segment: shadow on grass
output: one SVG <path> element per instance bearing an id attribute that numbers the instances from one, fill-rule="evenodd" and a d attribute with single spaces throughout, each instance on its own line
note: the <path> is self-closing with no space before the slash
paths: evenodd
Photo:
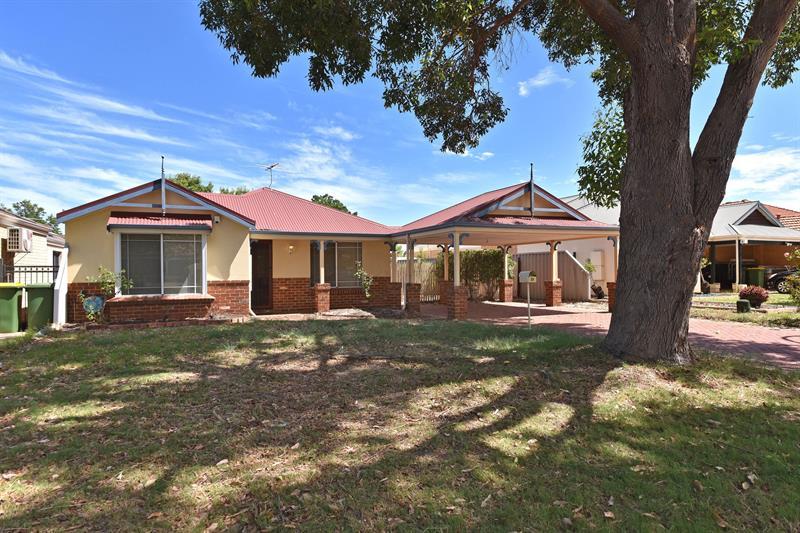
<path id="1" fill-rule="evenodd" d="M 437 322 L 376 321 L 326 322 L 263 322 L 234 326 L 68 335 L 2 352 L 0 458 L 4 480 L 0 482 L 0 527 L 113 529 L 235 527 L 251 528 L 358 529 L 422 528 L 549 529 L 566 525 L 652 529 L 659 525 L 687 528 L 716 527 L 721 519 L 735 527 L 797 527 L 798 481 L 798 378 L 732 361 L 706 360 L 688 371 L 624 365 L 600 353 L 587 339 L 548 331 Z M 740 486 L 749 474 L 759 477 L 746 492 Z"/>

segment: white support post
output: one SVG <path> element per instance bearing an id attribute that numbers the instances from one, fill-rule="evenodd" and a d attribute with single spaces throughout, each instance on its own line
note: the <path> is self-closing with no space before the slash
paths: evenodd
<path id="1" fill-rule="evenodd" d="M 509 278 L 508 270 L 509 264 L 509 255 L 507 250 L 505 246 L 502 247 L 503 255 L 503 278 L 506 282 Z"/>
<path id="2" fill-rule="evenodd" d="M 415 255 L 414 246 L 414 242 L 409 234 L 407 238 L 406 265 L 407 275 L 407 281 L 409 284 L 413 284 L 415 280 L 415 273 L 414 271 L 415 263 L 414 259 Z"/>
<path id="3" fill-rule="evenodd" d="M 54 285 L 54 305 L 53 322 L 54 326 L 58 327 L 66 323 L 67 317 L 67 291 L 68 287 L 67 280 L 68 260 L 69 248 L 64 248 L 61 254 L 58 267 L 59 268 Z"/>
<path id="4" fill-rule="evenodd" d="M 445 245 L 443 248 L 443 258 L 444 272 L 443 276 L 445 281 L 449 281 L 449 245 Z"/>
<path id="5" fill-rule="evenodd" d="M 733 290 L 737 291 L 739 290 L 740 280 L 741 263 L 740 250 L 740 241 L 738 235 L 735 241 L 735 282 L 736 286 Z"/>
<path id="6" fill-rule="evenodd" d="M 558 272 L 558 241 L 550 241 L 550 252 L 552 269 L 551 278 L 552 282 L 559 281 Z"/>
<path id="7" fill-rule="evenodd" d="M 389 252 L 390 254 L 390 282 L 397 282 L 397 249 L 396 244 L 392 244 Z"/>
<path id="8" fill-rule="evenodd" d="M 325 281 L 325 241 L 321 240 L 319 242 L 319 283 L 324 285 Z"/>
<path id="9" fill-rule="evenodd" d="M 454 272 L 453 281 L 454 287 L 458 287 L 461 285 L 460 272 L 460 234 L 456 231 L 453 235 L 453 247 L 454 255 L 453 262 Z"/>

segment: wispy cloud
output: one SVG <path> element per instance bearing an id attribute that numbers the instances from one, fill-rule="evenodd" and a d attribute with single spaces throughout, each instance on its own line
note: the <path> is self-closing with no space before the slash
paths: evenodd
<path id="1" fill-rule="evenodd" d="M 793 207 L 800 199 L 800 148 L 786 147 L 780 147 L 737 155 L 733 163 L 732 172 L 726 190 L 726 200 L 734 200 L 745 198 L 755 199 L 788 207 Z"/>
<path id="2" fill-rule="evenodd" d="M 69 84 L 74 83 L 54 72 L 31 64 L 20 58 L 16 58 L 9 55 L 0 49 L 0 69 L 38 78 Z"/>
<path id="3" fill-rule="evenodd" d="M 478 153 L 473 152 L 466 150 L 463 152 L 455 152 L 448 150 L 443 151 L 437 150 L 432 153 L 439 155 L 447 155 L 476 159 L 482 161 L 492 158 L 495 154 L 490 151 L 485 151 Z"/>
<path id="4" fill-rule="evenodd" d="M 96 111 L 126 115 L 149 120 L 169 122 L 179 122 L 179 121 L 160 114 L 150 109 L 128 104 L 115 100 L 109 98 L 86 92 L 79 92 L 60 87 L 52 86 L 40 85 L 41 88 L 50 93 L 55 94 L 61 97 L 66 101 L 76 104 L 81 107 Z"/>
<path id="5" fill-rule="evenodd" d="M 331 126 L 327 127 L 319 126 L 313 128 L 314 132 L 324 137 L 333 138 L 343 141 L 351 141 L 357 139 L 358 135 L 339 126 Z"/>
<path id="6" fill-rule="evenodd" d="M 518 94 L 524 97 L 528 96 L 532 90 L 545 87 L 556 84 L 561 84 L 568 87 L 574 84 L 573 80 L 556 72 L 555 68 L 549 65 L 540 70 L 536 75 L 524 81 L 518 82 Z"/>

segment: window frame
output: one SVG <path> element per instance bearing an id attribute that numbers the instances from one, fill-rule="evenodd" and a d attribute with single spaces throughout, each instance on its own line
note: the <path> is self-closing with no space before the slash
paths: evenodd
<path id="1" fill-rule="evenodd" d="M 119 280 L 115 289 L 117 295 L 125 297 L 150 296 L 179 296 L 204 295 L 208 294 L 207 266 L 207 240 L 208 234 L 204 232 L 199 232 L 192 230 L 179 230 L 143 229 L 132 229 L 120 231 L 114 231 L 115 262 L 114 271 L 118 274 L 122 269 L 122 235 L 140 235 L 144 234 L 153 235 L 159 235 L 160 263 L 160 293 L 128 295 L 122 295 Z M 201 238 L 201 266 L 202 280 L 199 293 L 166 293 L 164 285 L 164 235 L 176 235 L 174 234 L 198 236 Z"/>
<path id="2" fill-rule="evenodd" d="M 352 247 L 358 250 L 357 255 L 358 258 L 356 262 L 361 262 L 363 268 L 363 241 L 336 241 L 327 240 L 323 241 L 326 248 L 326 253 L 329 246 L 333 245 L 334 249 L 334 271 L 332 288 L 353 289 L 362 289 L 364 284 L 358 279 L 356 285 L 341 286 L 339 278 L 339 244 L 353 245 Z M 315 285 L 314 278 L 319 276 L 319 246 L 320 240 L 312 240 L 310 243 L 311 252 L 310 267 L 311 267 L 310 280 L 311 286 Z M 315 273 L 313 268 L 314 254 L 317 254 L 317 268 Z M 326 278 L 329 276 L 326 268 Z M 316 243 L 316 249 L 313 248 Z"/>

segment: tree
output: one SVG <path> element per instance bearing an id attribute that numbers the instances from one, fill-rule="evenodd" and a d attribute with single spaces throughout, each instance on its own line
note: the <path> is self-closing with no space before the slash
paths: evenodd
<path id="1" fill-rule="evenodd" d="M 622 110 L 619 106 L 613 105 L 597 113 L 591 132 L 581 138 L 583 149 L 583 164 L 578 167 L 578 186 L 582 194 L 591 202 L 598 206 L 610 208 L 619 204 L 619 196 L 620 186 L 624 172 L 627 153 L 627 136 L 623 122 Z"/>
<path id="2" fill-rule="evenodd" d="M 209 182 L 204 185 L 200 176 L 192 175 L 186 172 L 181 172 L 170 177 L 170 180 L 179 185 L 194 192 L 213 192 L 214 188 L 213 183 Z"/>
<path id="3" fill-rule="evenodd" d="M 53 232 L 59 234 L 61 233 L 55 215 L 47 213 L 45 209 L 32 201 L 26 199 L 13 203 L 10 211 L 18 216 L 50 226 Z M 4 206 L 0 203 L 0 208 L 9 209 Z"/>
<path id="4" fill-rule="evenodd" d="M 598 64 L 593 76 L 605 105 L 620 104 L 627 135 L 627 157 L 621 186 L 621 244 L 616 308 L 604 346 L 616 355 L 687 363 L 693 359 L 688 340 L 688 313 L 692 289 L 715 212 L 722 200 L 738 142 L 760 79 L 774 87 L 789 83 L 800 59 L 800 17 L 795 0 L 488 0 L 472 2 L 389 1 L 384 0 L 302 1 L 200 0 L 202 22 L 232 54 L 233 62 L 247 62 L 256 77 L 274 76 L 292 56 L 309 57 L 308 82 L 314 90 L 329 89 L 337 77 L 345 84 L 360 83 L 369 72 L 384 84 L 384 104 L 416 115 L 428 139 L 441 139 L 442 149 L 460 153 L 476 144 L 489 129 L 504 120 L 508 111 L 500 94 L 490 83 L 492 66 L 504 66 L 516 38 L 523 32 L 536 33 L 552 59 L 570 67 L 586 61 Z M 715 64 L 728 64 L 718 98 L 693 150 L 689 142 L 689 113 L 693 94 Z"/>
<path id="5" fill-rule="evenodd" d="M 322 195 L 313 195 L 311 201 L 318 204 L 327 206 L 349 214 L 356 215 L 357 217 L 358 213 L 356 212 L 351 212 L 342 202 L 331 195 L 326 193 Z"/>
<path id="6" fill-rule="evenodd" d="M 223 194 L 243 195 L 251 191 L 250 189 L 244 186 L 238 186 L 234 188 L 220 187 L 219 192 Z"/>

